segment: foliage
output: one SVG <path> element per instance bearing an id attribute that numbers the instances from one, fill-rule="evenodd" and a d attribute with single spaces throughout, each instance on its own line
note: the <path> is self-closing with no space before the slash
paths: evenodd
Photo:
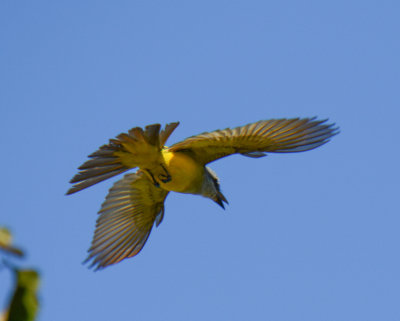
<path id="1" fill-rule="evenodd" d="M 39 308 L 39 302 L 37 298 L 37 293 L 39 288 L 40 280 L 39 274 L 36 270 L 17 267 L 4 257 L 7 256 L 22 258 L 24 256 L 24 252 L 19 248 L 14 246 L 12 242 L 12 235 L 9 229 L 0 226 L 0 251 L 4 256 L 2 262 L 2 266 L 11 270 L 14 276 L 14 283 L 12 291 L 10 294 L 10 302 L 7 309 L 0 316 L 0 321 L 35 321 Z"/>

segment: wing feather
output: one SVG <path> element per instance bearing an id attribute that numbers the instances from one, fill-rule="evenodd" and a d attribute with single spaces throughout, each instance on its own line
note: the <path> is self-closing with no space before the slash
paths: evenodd
<path id="1" fill-rule="evenodd" d="M 144 173 L 139 172 L 134 174 L 127 174 L 111 188 L 99 212 L 99 216 L 97 220 L 95 233 L 93 238 L 88 257 L 85 262 L 92 261 L 91 266 L 100 269 L 112 264 L 114 264 L 126 258 L 131 257 L 139 253 L 149 236 L 156 219 L 164 213 L 164 202 L 168 192 L 160 188 L 154 186 L 153 184 Z"/>
<path id="2" fill-rule="evenodd" d="M 232 154 L 239 153 L 251 157 L 262 157 L 264 152 L 285 153 L 307 151 L 318 147 L 329 141 L 331 137 L 338 133 L 338 128 L 333 124 L 326 124 L 327 120 L 317 120 L 313 118 L 274 119 L 262 121 L 231 129 L 218 130 L 211 132 L 206 132 L 199 135 L 190 137 L 182 141 L 171 146 L 169 151 L 178 152 L 185 152 L 204 164 L 206 164 L 215 160 Z"/>

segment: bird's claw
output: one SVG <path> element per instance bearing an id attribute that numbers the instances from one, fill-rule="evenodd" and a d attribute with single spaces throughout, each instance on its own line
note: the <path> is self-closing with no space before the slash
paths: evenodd
<path id="1" fill-rule="evenodd" d="M 161 174 L 157 177 L 159 178 L 161 182 L 166 183 L 170 182 L 172 179 L 173 178 L 169 175 L 165 175 Z"/>
<path id="2" fill-rule="evenodd" d="M 160 164 L 160 165 L 164 171 L 166 173 L 164 174 L 159 174 L 158 178 L 164 183 L 166 183 L 170 182 L 172 178 L 165 166 L 162 164 Z"/>

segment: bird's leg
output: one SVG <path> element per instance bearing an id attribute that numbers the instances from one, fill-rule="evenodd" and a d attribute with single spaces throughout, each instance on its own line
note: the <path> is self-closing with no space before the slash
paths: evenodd
<path id="1" fill-rule="evenodd" d="M 152 180 L 154 185 L 157 187 L 160 187 L 160 184 L 155 180 L 154 176 L 150 170 L 146 169 L 144 170 L 148 173 Z"/>
<path id="2" fill-rule="evenodd" d="M 168 171 L 163 164 L 160 164 L 160 165 L 164 171 L 166 173 L 164 174 L 159 174 L 158 177 L 163 183 L 168 183 L 172 178 Z"/>

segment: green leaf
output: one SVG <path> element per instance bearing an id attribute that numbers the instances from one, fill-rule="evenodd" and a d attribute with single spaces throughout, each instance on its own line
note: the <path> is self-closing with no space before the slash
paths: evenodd
<path id="1" fill-rule="evenodd" d="M 13 295 L 9 306 L 8 313 L 8 317 L 7 321 L 34 321 L 36 317 L 39 307 L 39 303 L 37 297 L 37 293 L 40 283 L 40 277 L 37 271 L 28 269 L 23 269 L 19 270 L 15 270 L 16 279 L 16 283 Z"/>
<path id="2" fill-rule="evenodd" d="M 0 250 L 1 250 L 9 254 L 11 254 L 22 257 L 24 254 L 22 250 L 12 245 L 12 235 L 9 229 L 0 226 Z"/>

